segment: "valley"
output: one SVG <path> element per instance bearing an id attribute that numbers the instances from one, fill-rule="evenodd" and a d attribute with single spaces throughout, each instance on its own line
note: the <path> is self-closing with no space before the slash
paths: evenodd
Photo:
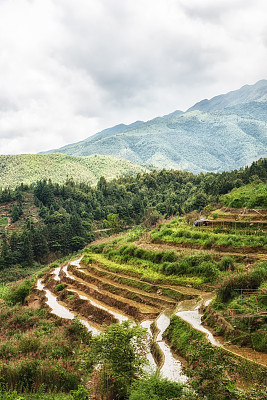
<path id="1" fill-rule="evenodd" d="M 0 392 L 8 399 L 20 395 L 23 400 L 48 399 L 62 400 L 123 398 L 131 400 L 136 388 L 145 383 L 169 391 L 189 399 L 216 399 L 263 400 L 266 394 L 267 351 L 266 346 L 266 282 L 267 245 L 266 238 L 267 220 L 266 208 L 265 159 L 247 169 L 228 173 L 195 176 L 187 173 L 162 171 L 108 182 L 102 177 L 95 188 L 70 181 L 61 186 L 52 182 L 40 181 L 33 187 L 22 185 L 13 191 L 4 188 L 0 198 L 2 240 L 1 251 L 0 323 L 1 337 L 0 345 L 2 386 Z M 254 177 L 256 170 L 259 178 L 258 183 L 247 183 L 252 172 Z M 227 190 L 232 183 L 234 190 Z M 51 378 L 50 369 L 56 378 Z M 180 203 L 182 195 L 186 201 Z"/>
<path id="2" fill-rule="evenodd" d="M 40 296 L 45 291 L 46 302 L 51 312 L 63 318 L 71 318 L 78 317 L 84 325 L 96 336 L 102 329 L 103 323 L 121 322 L 128 319 L 148 329 L 151 353 L 146 354 L 151 370 L 158 367 L 163 377 L 182 383 L 188 380 L 182 367 L 188 363 L 187 356 L 183 351 L 179 351 L 173 341 L 172 323 L 177 319 L 188 324 L 195 333 L 200 332 L 201 339 L 214 346 L 236 362 L 239 376 L 237 385 L 243 386 L 243 382 L 248 378 L 243 363 L 250 372 L 252 367 L 256 372 L 251 379 L 263 383 L 264 371 L 267 367 L 267 353 L 258 351 L 243 343 L 241 347 L 233 344 L 226 337 L 207 324 L 209 313 L 214 313 L 212 305 L 216 299 L 220 280 L 231 276 L 231 271 L 221 272 L 222 277 L 214 281 L 214 277 L 201 273 L 190 277 L 190 273 L 179 274 L 171 273 L 166 275 L 163 268 L 164 262 L 170 264 L 177 260 L 182 260 L 191 257 L 216 260 L 217 264 L 225 260 L 225 255 L 232 260 L 236 268 L 240 270 L 242 265 L 248 267 L 248 262 L 251 269 L 260 261 L 266 260 L 265 247 L 260 254 L 251 246 L 249 252 L 247 248 L 244 255 L 232 247 L 232 253 L 227 245 L 227 252 L 200 248 L 195 244 L 191 244 L 190 248 L 184 248 L 168 243 L 168 236 L 163 238 L 162 242 L 167 238 L 167 244 L 153 244 L 153 229 L 150 236 L 145 233 L 132 242 L 132 231 L 109 239 L 101 239 L 91 244 L 80 259 L 66 263 L 61 267 L 57 267 L 46 275 L 42 284 L 39 279 L 35 292 Z M 226 218 L 219 217 L 223 228 L 225 223 L 238 214 L 242 218 L 244 210 L 232 209 L 222 213 Z M 228 324 L 228 328 L 235 332 L 235 314 L 226 320 L 222 315 L 220 323 L 217 312 L 217 329 L 222 324 Z M 246 217 L 251 229 L 253 224 L 253 215 L 264 214 L 262 210 L 246 210 Z M 267 312 L 266 308 L 258 304 L 259 308 L 251 310 L 251 318 L 257 318 Z M 208 231 L 209 233 L 218 227 L 218 223 L 212 227 L 194 228 L 197 232 Z M 173 219 L 159 227 L 163 230 L 175 225 L 176 220 Z M 151 262 L 148 258 L 153 258 L 157 261 Z M 125 255 L 124 260 L 119 255 Z M 234 337 L 238 336 L 236 331 Z"/>

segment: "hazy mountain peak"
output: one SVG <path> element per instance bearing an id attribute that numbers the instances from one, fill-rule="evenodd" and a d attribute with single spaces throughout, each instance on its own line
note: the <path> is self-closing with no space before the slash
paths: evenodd
<path id="1" fill-rule="evenodd" d="M 195 173 L 209 171 L 213 172 L 229 170 L 242 167 L 261 157 L 266 157 L 267 141 L 267 118 L 266 107 L 267 80 L 262 80 L 253 85 L 246 85 L 239 89 L 198 103 L 186 112 L 177 111 L 145 122 L 138 121 L 129 125 L 122 124 L 104 130 L 80 142 L 63 147 L 56 151 L 67 154 L 78 156 L 85 156 L 94 154 L 109 155 L 122 159 L 126 159 L 136 164 L 147 165 L 153 165 L 159 168 L 188 170 Z"/>
<path id="2" fill-rule="evenodd" d="M 261 101 L 266 99 L 267 89 L 267 80 L 259 80 L 256 84 L 252 85 L 245 85 L 239 89 L 229 92 L 229 93 L 216 96 L 209 100 L 205 99 L 197 103 L 193 106 L 186 111 L 196 110 L 207 111 L 221 110 L 227 107 L 235 106 L 235 105 L 247 103 L 254 101 Z"/>

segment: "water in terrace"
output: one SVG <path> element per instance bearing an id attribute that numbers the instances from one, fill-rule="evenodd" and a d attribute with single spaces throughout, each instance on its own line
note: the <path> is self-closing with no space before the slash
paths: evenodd
<path id="1" fill-rule="evenodd" d="M 164 355 L 164 361 L 163 365 L 161 369 L 161 375 L 165 378 L 181 383 L 186 382 L 187 378 L 182 372 L 182 364 L 173 354 L 170 348 L 164 340 L 162 336 L 165 331 L 170 323 L 170 318 L 165 314 L 161 314 L 156 321 L 157 326 L 160 332 L 157 337 L 157 342 L 160 348 Z"/>
<path id="2" fill-rule="evenodd" d="M 54 269 L 53 272 L 54 278 L 56 281 L 60 281 L 60 279 L 59 275 L 61 267 L 58 267 Z"/>
<path id="3" fill-rule="evenodd" d="M 265 353 L 258 352 L 251 348 L 245 347 L 238 347 L 240 346 L 225 343 L 224 337 L 219 337 L 215 339 L 211 331 L 204 327 L 201 320 L 203 314 L 200 311 L 200 304 L 196 305 L 193 300 L 187 300 L 182 302 L 181 302 L 175 314 L 185 321 L 189 323 L 194 328 L 206 334 L 208 339 L 210 343 L 216 346 L 220 346 L 228 351 L 240 356 L 261 364 L 267 366 L 267 354 Z M 212 300 L 212 294 L 206 294 L 203 302 L 204 306 L 208 306 Z"/>
<path id="4" fill-rule="evenodd" d="M 175 314 L 185 321 L 189 323 L 194 328 L 206 334 L 207 338 L 210 342 L 212 344 L 216 346 L 221 346 L 221 345 L 218 340 L 216 340 L 211 332 L 202 325 L 202 321 L 201 319 L 203 315 L 200 311 L 200 304 L 194 305 L 194 300 L 187 300 L 189 301 L 185 301 L 181 302 Z M 206 306 L 212 301 L 212 294 L 206 294 L 206 299 L 204 303 L 205 307 Z"/>
<path id="5" fill-rule="evenodd" d="M 166 314 L 161 314 L 157 321 L 157 325 L 160 331 L 157 340 L 159 346 L 164 355 L 164 361 L 160 371 L 162 376 L 169 379 L 173 381 L 181 382 L 185 382 L 187 380 L 186 376 L 182 374 L 182 365 L 180 361 L 174 356 L 170 348 L 167 343 L 163 340 L 162 335 L 167 328 L 170 322 L 170 318 L 165 315 Z M 155 370 L 157 366 L 153 357 L 150 352 L 146 355 L 149 362 L 149 369 Z M 144 321 L 139 324 L 143 327 L 147 328 L 149 335 L 150 333 L 150 327 L 153 321 Z M 80 264 L 81 259 L 71 262 L 71 264 L 79 268 L 81 267 Z M 109 312 L 112 312 L 106 307 L 101 307 Z M 97 307 L 99 307 L 98 303 L 93 304 Z M 64 272 L 67 272 L 67 267 L 65 267 Z M 117 316 L 116 318 L 120 320 Z M 86 296 L 83 297 L 86 298 Z"/>
<path id="6" fill-rule="evenodd" d="M 41 291 L 42 290 L 44 290 L 47 298 L 46 304 L 51 308 L 51 313 L 52 313 L 62 318 L 67 319 L 74 319 L 75 315 L 74 313 L 70 312 L 68 308 L 60 304 L 57 300 L 56 296 L 53 294 L 47 289 L 45 287 L 41 281 L 40 278 L 37 282 L 37 289 Z M 95 335 L 99 334 L 100 331 L 83 319 L 79 319 L 80 321 L 88 330 L 92 331 L 92 334 Z"/>
<path id="7" fill-rule="evenodd" d="M 146 355 L 146 357 L 148 361 L 149 364 L 145 367 L 145 369 L 148 373 L 150 371 L 154 371 L 157 369 L 157 365 L 150 351 Z M 150 328 L 153 321 L 149 320 L 145 320 L 140 323 L 140 326 L 147 329 L 148 336 L 152 339 L 152 336 Z"/>
<path id="8" fill-rule="evenodd" d="M 157 325 L 160 331 L 157 338 L 158 344 L 164 355 L 164 362 L 161 371 L 162 376 L 176 381 L 183 382 L 187 379 L 181 372 L 182 368 L 181 362 L 173 355 L 171 350 L 162 337 L 163 332 L 166 330 L 170 322 L 170 318 L 166 314 L 161 314 L 157 321 Z M 221 346 L 221 343 L 215 339 L 211 332 L 202 325 L 201 319 L 202 315 L 199 310 L 200 306 L 195 304 L 195 300 L 187 300 L 180 303 L 176 315 L 188 322 L 196 329 L 206 334 L 209 341 L 214 345 Z M 47 302 L 53 313 L 63 318 L 70 319 L 74 318 L 75 314 L 71 312 L 64 306 L 58 303 L 56 296 L 52 294 L 49 290 L 45 289 L 43 285 L 39 279 L 36 286 L 40 290 L 45 290 Z M 114 317 L 120 321 L 127 320 L 127 317 L 117 312 L 94 301 L 87 296 L 80 294 L 78 290 L 71 290 L 76 291 L 82 299 L 88 300 L 94 306 L 105 310 L 114 315 Z M 101 332 L 81 318 L 81 322 L 95 335 Z M 156 364 L 153 357 L 150 352 L 147 355 L 151 369 L 156 369 Z M 59 281 L 60 266 L 53 270 L 54 279 Z M 206 306 L 212 301 L 211 294 L 206 294 L 202 297 L 206 298 L 204 304 Z M 149 333 L 152 321 L 143 321 L 140 325 L 147 328 Z M 63 269 L 67 276 L 73 279 L 77 279 L 68 273 L 68 266 L 64 266 Z M 78 268 L 79 268 L 81 259 L 70 262 Z M 233 350 L 229 345 L 229 351 Z"/>
<path id="9" fill-rule="evenodd" d="M 107 311 L 111 314 L 120 322 L 125 321 L 130 319 L 126 316 L 122 314 L 117 312 L 111 308 L 107 306 L 104 306 L 98 302 L 97 302 L 93 300 L 88 296 L 84 294 L 78 290 L 71 288 L 69 291 L 77 293 L 81 299 L 89 301 L 94 307 Z"/>

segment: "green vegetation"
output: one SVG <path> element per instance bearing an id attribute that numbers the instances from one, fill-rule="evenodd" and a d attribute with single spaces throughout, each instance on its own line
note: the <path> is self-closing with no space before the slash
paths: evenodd
<path id="1" fill-rule="evenodd" d="M 259 160 L 250 167 L 242 170 L 219 174 L 201 174 L 196 176 L 187 172 L 163 171 L 123 178 L 109 182 L 102 176 L 94 188 L 84 183 L 76 184 L 69 178 L 63 186 L 46 180 L 37 182 L 33 187 L 22 184 L 13 191 L 8 188 L 3 189 L 0 194 L 0 210 L 3 220 L 10 218 L 10 223 L 2 227 L 2 240 L 0 258 L 0 272 L 15 266 L 27 268 L 35 263 L 37 269 L 39 264 L 71 253 L 81 249 L 95 238 L 94 232 L 107 228 L 112 232 L 116 232 L 126 226 L 144 223 L 147 227 L 155 223 L 157 219 L 205 208 L 211 202 L 216 203 L 221 195 L 226 193 L 235 186 L 246 184 L 253 178 L 266 180 L 266 160 Z M 153 240 L 175 243 L 183 243 L 190 246 L 197 244 L 206 248 L 221 246 L 266 248 L 266 236 L 261 229 L 256 233 L 250 229 L 246 236 L 241 230 L 231 234 L 228 232 L 218 233 L 214 227 L 213 235 L 201 229 L 194 229 L 184 222 L 177 219 L 163 225 L 159 225 L 152 233 Z M 216 277 L 217 272 L 210 265 L 202 266 L 202 272 L 206 269 L 206 275 Z M 167 264 L 163 267 L 164 274 L 172 274 L 174 266 Z M 210 267 L 212 271 L 211 275 L 207 272 Z"/>
<path id="2" fill-rule="evenodd" d="M 90 356 L 90 350 L 91 336 L 79 322 L 75 320 L 71 321 L 58 319 L 43 309 L 34 310 L 20 305 L 10 306 L 0 303 L 0 319 L 1 339 L 0 343 L 1 369 L 1 385 L 7 389 L 31 392 L 45 391 L 58 392 L 63 391 L 68 392 L 72 389 L 77 389 L 79 383 L 91 371 L 92 363 Z M 83 353 L 84 361 L 80 357 L 81 352 Z M 7 296 L 7 300 L 14 300 Z"/>
<path id="3" fill-rule="evenodd" d="M 8 220 L 5 216 L 4 218 L 0 218 L 0 227 L 4 227 L 8 224 Z"/>
<path id="4" fill-rule="evenodd" d="M 217 248 L 231 248 L 236 249 L 248 247 L 249 248 L 258 248 L 267 249 L 267 244 L 266 227 L 263 227 L 258 233 L 250 229 L 247 232 L 245 229 L 235 230 L 234 233 L 229 234 L 229 232 L 218 232 L 216 227 L 207 230 L 206 227 L 200 227 L 196 228 L 189 223 L 186 223 L 184 219 L 180 217 L 176 217 L 167 223 L 159 224 L 151 233 L 152 240 L 155 242 L 165 242 L 175 244 L 180 244 L 189 246 L 197 246 L 200 248 L 208 249 Z"/>
<path id="5" fill-rule="evenodd" d="M 48 399 L 86 400 L 89 395 L 85 383 L 92 377 L 92 387 L 98 396 L 109 395 L 119 399 L 142 400 L 145 396 L 155 400 L 167 398 L 238 400 L 247 400 L 249 395 L 238 392 L 235 385 L 237 374 L 248 379 L 251 372 L 253 381 L 263 383 L 263 368 L 206 344 L 205 336 L 174 315 L 166 335 L 173 348 L 187 359 L 190 383 L 188 387 L 169 382 L 156 375 L 144 376 L 142 370 L 145 352 L 144 330 L 128 323 L 108 326 L 96 339 L 77 321 L 64 321 L 48 313 L 43 295 L 32 289 L 33 282 L 43 265 L 57 258 L 84 251 L 81 269 L 71 266 L 68 271 L 81 279 L 74 282 L 62 273 L 60 282 L 47 275 L 44 283 L 62 301 L 80 315 L 94 315 L 93 321 L 100 321 L 100 313 L 108 324 L 116 320 L 104 310 L 99 311 L 77 295 L 77 290 L 137 320 L 153 319 L 163 310 L 173 310 L 177 302 L 184 299 L 200 298 L 201 291 L 216 290 L 216 298 L 207 308 L 204 315 L 205 321 L 233 343 L 251 347 L 266 353 L 266 260 L 266 239 L 265 210 L 240 215 L 240 210 L 216 208 L 218 199 L 234 187 L 247 184 L 257 176 L 257 181 L 266 179 L 266 160 L 261 160 L 250 167 L 229 173 L 195 175 L 185 172 L 163 171 L 108 181 L 101 176 L 95 188 L 83 183 L 77 184 L 70 178 L 62 185 L 43 180 L 32 186 L 22 185 L 14 190 L 3 189 L 0 194 L 0 212 L 1 218 L 0 279 L 7 283 L 13 279 L 28 278 L 18 283 L 0 286 L 0 344 L 1 370 L 0 399 Z M 116 233 L 130 224 L 135 227 L 125 233 L 82 249 L 102 232 Z M 196 212 L 201 210 L 206 217 L 215 214 L 208 226 L 193 227 L 192 222 L 201 216 Z M 155 341 L 150 349 L 160 363 L 163 356 Z M 254 394 L 250 392 L 251 399 L 264 399 L 264 389 L 257 389 Z M 61 266 L 62 260 L 49 265 L 54 268 Z"/>
<path id="6" fill-rule="evenodd" d="M 170 324 L 165 334 L 173 349 L 184 356 L 188 362 L 188 367 L 186 370 L 187 375 L 191 378 L 190 382 L 200 395 L 207 396 L 207 399 L 213 400 L 214 398 L 223 400 L 230 399 L 250 399 L 250 393 L 245 394 L 236 390 L 235 386 L 237 378 L 242 378 L 250 382 L 254 381 L 260 384 L 264 384 L 266 376 L 266 369 L 254 363 L 228 352 L 220 347 L 215 347 L 206 342 L 205 334 L 192 328 L 190 324 L 184 321 L 177 316 L 172 316 Z M 266 392 L 266 387 L 262 392 L 262 400 Z"/>
<path id="7" fill-rule="evenodd" d="M 143 288 L 147 286 L 151 287 L 145 283 L 159 284 L 163 284 L 182 285 L 191 284 L 195 286 L 201 286 L 202 283 L 204 283 L 204 279 L 200 277 L 194 276 L 193 277 L 187 276 L 166 275 L 160 271 L 160 267 L 158 264 L 154 264 L 150 262 L 142 262 L 142 260 L 135 260 L 131 263 L 131 259 L 128 259 L 127 263 L 123 262 L 119 257 L 115 256 L 114 259 L 115 261 L 110 260 L 108 256 L 101 255 L 97 254 L 89 253 L 89 257 L 85 256 L 83 260 L 86 263 L 92 260 L 98 263 L 105 268 L 110 271 L 128 275 L 130 274 L 139 278 L 140 280 L 138 286 Z M 171 289 L 167 289 L 165 290 L 171 292 Z"/>
<path id="8" fill-rule="evenodd" d="M 238 273 L 233 274 L 225 279 L 221 284 L 218 290 L 217 295 L 219 301 L 226 302 L 237 295 L 236 290 L 240 291 L 242 289 L 258 289 L 261 284 L 266 281 L 267 275 L 267 263 L 265 262 L 260 264 L 257 268 L 251 269 L 250 271 Z"/>
<path id="9" fill-rule="evenodd" d="M 243 186 L 235 189 L 228 194 L 224 195 L 222 199 L 223 203 L 228 207 L 241 208 L 241 207 L 254 208 L 267 208 L 267 184 L 262 183 L 258 184 L 253 183 L 253 184 Z"/>
<path id="10" fill-rule="evenodd" d="M 43 179 L 51 179 L 54 183 L 63 184 L 69 177 L 75 177 L 76 183 L 81 182 L 95 186 L 100 177 L 104 176 L 109 180 L 123 176 L 134 175 L 145 172 L 148 169 L 124 160 L 115 158 L 111 156 L 98 155 L 94 155 L 87 157 L 75 157 L 61 154 L 56 154 L 43 155 L 35 154 L 13 155 L 0 155 L 0 182 L 3 182 L 2 186 L 14 188 L 22 183 L 29 185 Z"/>
<path id="11" fill-rule="evenodd" d="M 142 373 L 142 368 L 146 363 L 145 353 L 148 352 L 145 334 L 146 330 L 136 325 L 131 325 L 127 320 L 119 324 L 113 324 L 106 328 L 103 333 L 96 337 L 94 345 L 94 349 L 97 355 L 96 358 L 101 364 L 102 370 L 102 375 L 101 380 L 103 384 L 102 392 L 114 398 L 123 399 L 128 397 L 130 390 L 131 383 Z"/>
<path id="12" fill-rule="evenodd" d="M 180 398 L 185 393 L 184 389 L 184 385 L 164 379 L 160 377 L 156 374 L 152 374 L 151 376 L 144 380 L 140 380 L 136 381 L 132 388 L 129 400 L 167 400 L 171 398 Z M 193 391 L 187 390 L 187 396 L 183 397 L 188 400 L 190 399 L 189 394 L 193 395 Z"/>
<path id="13" fill-rule="evenodd" d="M 217 296 L 210 309 L 207 310 L 204 315 L 205 321 L 216 329 L 234 344 L 238 344 L 244 346 L 250 346 L 257 351 L 267 353 L 267 322 L 266 315 L 267 309 L 266 294 L 267 263 L 263 262 L 245 272 L 233 273 L 224 279 L 217 290 Z M 219 324 L 216 315 L 220 315 L 221 322 L 223 323 Z"/>

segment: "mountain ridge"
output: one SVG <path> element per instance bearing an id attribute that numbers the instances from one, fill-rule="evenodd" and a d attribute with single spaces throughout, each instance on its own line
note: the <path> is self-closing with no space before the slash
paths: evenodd
<path id="1" fill-rule="evenodd" d="M 152 165 L 158 168 L 188 170 L 195 173 L 204 172 L 220 172 L 242 167 L 266 155 L 267 143 L 267 116 L 266 112 L 267 106 L 267 80 L 262 80 L 253 85 L 246 85 L 239 89 L 203 102 L 196 103 L 189 111 L 183 112 L 178 110 L 164 116 L 155 118 L 146 122 L 139 121 L 129 125 L 121 124 L 98 133 L 82 141 L 57 149 L 57 152 L 78 156 L 83 156 L 96 154 L 111 155 L 121 159 L 126 159 L 136 164 L 145 165 Z"/>
<path id="2" fill-rule="evenodd" d="M 267 80 L 262 79 L 253 85 L 244 85 L 239 89 L 229 92 L 225 94 L 218 95 L 214 97 L 209 100 L 205 99 L 198 102 L 193 106 L 188 109 L 187 112 L 195 110 L 210 111 L 219 110 L 233 105 L 248 103 L 254 101 L 261 101 L 261 99 L 265 97 L 265 101 L 267 98 L 266 90 L 267 86 Z"/>

